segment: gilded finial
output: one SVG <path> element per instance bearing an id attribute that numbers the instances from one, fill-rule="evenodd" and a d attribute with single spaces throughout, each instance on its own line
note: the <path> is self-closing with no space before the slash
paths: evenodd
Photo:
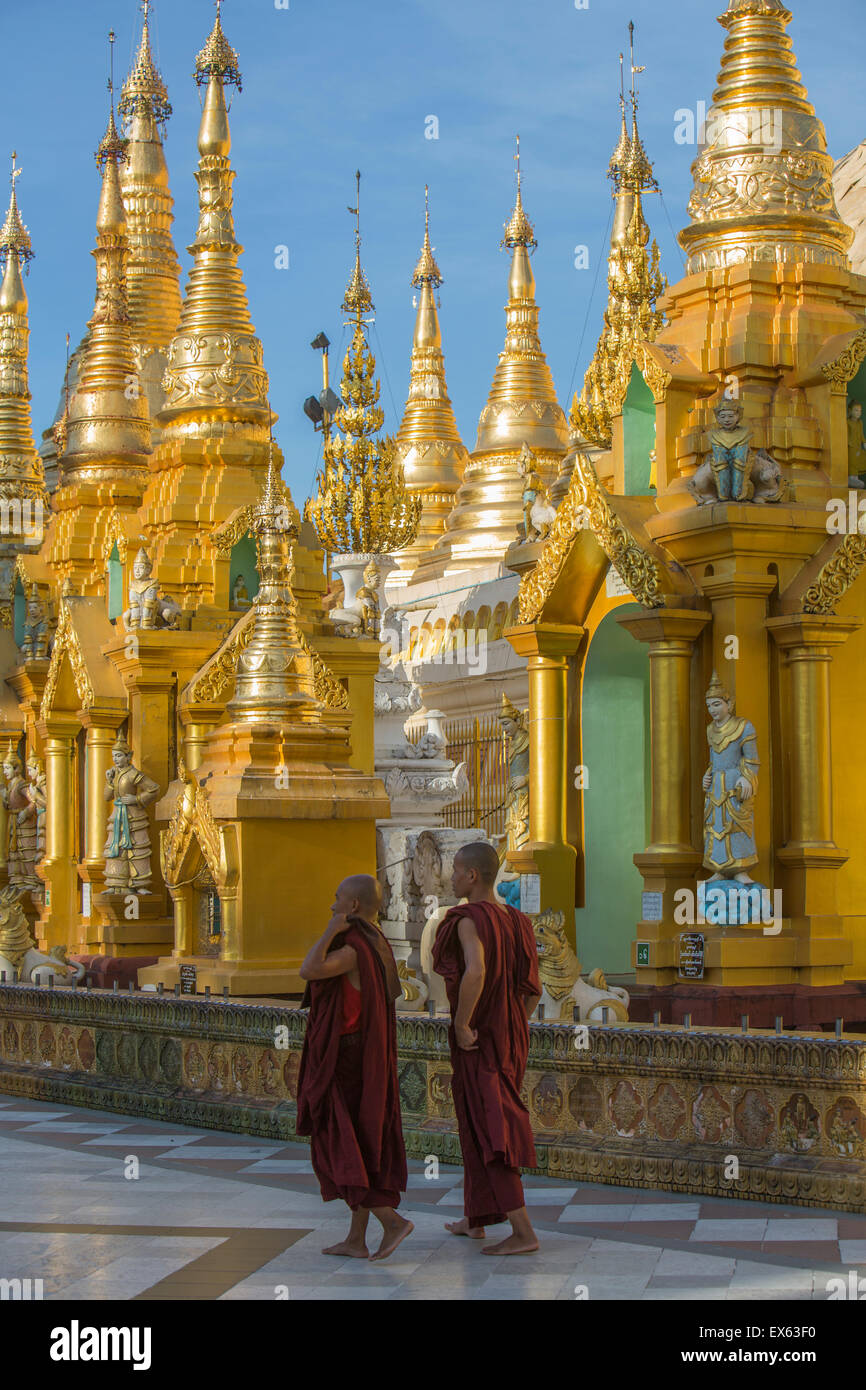
<path id="1" fill-rule="evenodd" d="M 241 76 L 237 51 L 226 40 L 221 24 L 221 0 L 216 0 L 217 15 L 213 28 L 203 48 L 197 56 L 194 75 L 199 86 L 205 83 L 212 77 L 216 77 L 223 85 L 235 85 L 240 92 L 242 89 Z"/>
<path id="2" fill-rule="evenodd" d="M 645 150 L 638 131 L 637 120 L 638 98 L 635 77 L 646 70 L 644 66 L 637 66 L 634 61 L 634 22 L 629 23 L 629 35 L 631 84 L 630 100 L 632 116 L 632 126 L 628 152 L 625 158 L 622 171 L 621 181 L 632 192 L 637 194 L 647 191 L 659 192 L 660 188 L 655 178 L 653 169 Z"/>
<path id="3" fill-rule="evenodd" d="M 113 75 L 115 32 L 111 30 L 108 36 L 110 51 L 110 72 L 107 86 L 110 97 L 110 111 L 108 124 L 104 135 L 95 154 L 96 164 L 102 174 L 107 163 L 112 162 L 116 166 L 127 160 L 127 148 L 129 141 L 119 136 L 115 120 L 114 87 Z"/>
<path id="4" fill-rule="evenodd" d="M 30 261 L 34 256 L 30 235 L 28 230 L 21 220 L 16 200 L 16 182 L 22 171 L 17 165 L 17 154 L 14 150 L 11 155 L 10 198 L 8 210 L 0 234 L 0 265 L 4 266 L 10 254 L 17 256 L 19 264 Z"/>
<path id="5" fill-rule="evenodd" d="M 360 254 L 361 239 L 360 226 L 360 171 L 356 169 L 356 207 L 347 206 L 347 210 L 356 218 L 355 237 L 355 265 L 342 302 L 341 308 L 344 313 L 353 317 L 360 323 L 362 315 L 372 313 L 375 309 L 369 287 L 361 265 Z"/>
<path id="6" fill-rule="evenodd" d="M 631 144 L 626 122 L 626 102 L 624 80 L 624 55 L 621 51 L 619 55 L 620 73 L 620 93 L 621 129 L 618 143 L 613 152 L 608 169 L 608 176 L 614 184 L 614 194 L 620 190 L 624 168 L 630 152 Z"/>
<path id="7" fill-rule="evenodd" d="M 518 133 L 516 137 L 516 181 L 517 185 L 515 206 L 509 221 L 505 225 L 505 234 L 500 244 L 502 248 L 514 249 L 515 247 L 522 246 L 532 249 L 538 247 L 532 226 L 523 208 L 522 199 L 520 157 L 520 138 Z"/>
<path id="8" fill-rule="evenodd" d="M 165 85 L 153 59 L 150 47 L 149 22 L 150 5 L 149 0 L 142 0 L 143 20 L 142 33 L 136 60 L 123 85 L 117 111 L 123 120 L 129 119 L 139 111 L 149 112 L 159 125 L 163 126 L 173 113 Z"/>
<path id="9" fill-rule="evenodd" d="M 421 254 L 417 263 L 411 282 L 413 286 L 421 287 L 425 283 L 437 288 L 442 284 L 443 280 L 433 254 L 429 236 L 429 192 L 428 187 L 425 183 L 425 231 Z"/>

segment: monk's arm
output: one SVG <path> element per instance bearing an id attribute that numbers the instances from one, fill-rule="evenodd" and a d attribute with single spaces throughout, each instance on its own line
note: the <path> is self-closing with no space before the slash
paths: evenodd
<path id="1" fill-rule="evenodd" d="M 357 953 L 351 946 L 345 945 L 333 951 L 329 951 L 330 944 L 335 936 L 346 927 L 345 920 L 336 918 L 331 921 L 320 939 L 311 947 L 298 972 L 303 980 L 315 980 L 332 978 L 346 973 L 357 968 Z"/>
<path id="2" fill-rule="evenodd" d="M 481 996 L 485 979 L 485 963 L 484 950 L 473 920 L 467 917 L 460 920 L 458 924 L 458 934 L 464 958 L 464 968 L 459 987 L 458 1004 L 454 1021 L 455 1030 L 459 1031 L 468 1028 L 470 1019 Z"/>

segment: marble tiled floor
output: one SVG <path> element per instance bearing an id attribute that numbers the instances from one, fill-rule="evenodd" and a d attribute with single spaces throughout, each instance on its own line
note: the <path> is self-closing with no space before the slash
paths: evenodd
<path id="1" fill-rule="evenodd" d="M 412 1161 L 405 1209 L 416 1229 L 390 1261 L 374 1264 L 323 1256 L 320 1249 L 345 1234 L 345 1209 L 321 1202 L 305 1144 L 283 1144 L 0 1095 L 0 1279 L 40 1279 L 47 1300 L 160 1299 L 619 1300 L 826 1300 L 828 1280 L 854 1269 L 866 1276 L 866 1216 L 730 1200 L 705 1200 L 663 1192 L 527 1178 L 527 1202 L 542 1241 L 539 1254 L 526 1258 L 486 1258 L 475 1243 L 449 1236 L 442 1223 L 462 1213 L 461 1170 L 441 1165 L 437 1179 L 427 1178 L 423 1162 Z"/>

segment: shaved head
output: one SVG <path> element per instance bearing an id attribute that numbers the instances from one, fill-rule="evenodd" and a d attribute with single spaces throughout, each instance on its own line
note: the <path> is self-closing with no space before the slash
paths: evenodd
<path id="1" fill-rule="evenodd" d="M 492 845 L 485 842 L 473 842 L 460 848 L 455 857 L 455 863 L 459 860 L 462 868 L 466 871 L 475 871 L 483 884 L 492 885 L 496 878 L 500 866 L 498 854 Z"/>
<path id="2" fill-rule="evenodd" d="M 377 879 L 367 874 L 352 875 L 341 882 L 337 891 L 337 897 L 341 902 L 350 903 L 357 901 L 359 913 L 366 917 L 377 917 L 380 910 L 382 897 L 380 884 Z"/>

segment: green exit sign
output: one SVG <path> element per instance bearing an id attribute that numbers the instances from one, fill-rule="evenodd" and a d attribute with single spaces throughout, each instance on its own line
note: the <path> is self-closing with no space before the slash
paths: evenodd
<path id="1" fill-rule="evenodd" d="M 648 966 L 650 963 L 650 942 L 638 942 L 636 945 L 636 964 L 639 966 Z"/>

